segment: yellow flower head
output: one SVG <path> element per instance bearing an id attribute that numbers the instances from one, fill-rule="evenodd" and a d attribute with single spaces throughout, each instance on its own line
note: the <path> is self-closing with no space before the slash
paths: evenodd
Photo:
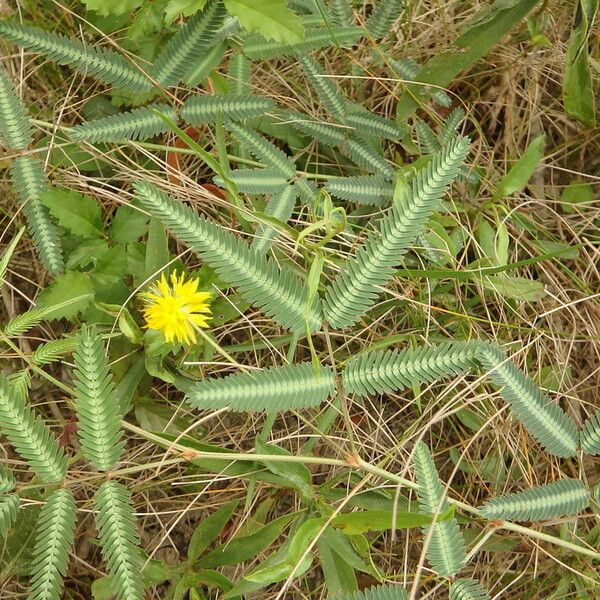
<path id="1" fill-rule="evenodd" d="M 208 302 L 211 293 L 198 291 L 199 279 L 193 279 L 185 282 L 185 273 L 178 277 L 175 270 L 170 277 L 171 285 L 167 281 L 164 274 L 151 287 L 149 292 L 141 294 L 145 304 L 144 316 L 147 328 L 162 331 L 166 341 L 170 343 L 176 340 L 184 344 L 195 343 L 196 339 L 195 327 L 207 328 L 211 313 Z"/>

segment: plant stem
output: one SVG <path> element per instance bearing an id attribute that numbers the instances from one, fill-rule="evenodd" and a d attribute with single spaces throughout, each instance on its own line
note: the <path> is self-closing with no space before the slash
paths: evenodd
<path id="1" fill-rule="evenodd" d="M 196 451 L 191 448 L 175 442 L 170 442 L 157 435 L 123 421 L 123 427 L 128 430 L 156 443 L 162 447 L 175 450 L 189 456 L 190 461 L 205 458 L 220 459 L 230 461 L 265 461 L 310 464 L 350 468 L 377 476 L 387 481 L 415 490 L 419 487 L 417 483 L 371 464 L 356 456 L 352 456 L 345 460 L 324 457 L 275 455 L 264 455 L 252 453 L 229 453 Z M 600 553 L 589 548 L 584 547 L 536 530 L 510 522 L 494 522 L 494 529 L 502 529 L 523 535 L 536 540 L 545 542 L 600 561 Z M 478 517 L 483 518 L 479 510 L 473 506 L 448 497 L 448 501 L 463 511 Z"/>

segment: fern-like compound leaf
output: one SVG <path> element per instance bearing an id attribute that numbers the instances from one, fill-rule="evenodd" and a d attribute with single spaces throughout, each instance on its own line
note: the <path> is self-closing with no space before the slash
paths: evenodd
<path id="1" fill-rule="evenodd" d="M 3 332 L 9 337 L 18 337 L 25 333 L 40 323 L 44 318 L 47 313 L 44 309 L 34 308 L 17 315 L 10 320 L 6 325 Z"/>
<path id="2" fill-rule="evenodd" d="M 63 358 L 65 354 L 69 354 L 74 350 L 76 342 L 74 338 L 70 337 L 50 341 L 39 345 L 33 354 L 32 359 L 33 363 L 39 366 L 50 364 Z"/>
<path id="3" fill-rule="evenodd" d="M 584 422 L 580 435 L 580 445 L 584 452 L 589 455 L 600 455 L 600 410 Z"/>
<path id="4" fill-rule="evenodd" d="M 366 26 L 371 35 L 375 38 L 385 37 L 389 33 L 391 28 L 400 15 L 405 5 L 404 0 L 379 0 L 372 13 L 367 21 Z"/>
<path id="5" fill-rule="evenodd" d="M 358 134 L 377 137 L 392 140 L 397 140 L 403 137 L 404 131 L 394 122 L 379 115 L 374 114 L 370 112 L 361 110 L 353 112 L 347 115 L 344 123 L 355 130 Z"/>
<path id="6" fill-rule="evenodd" d="M 486 589 L 476 580 L 469 578 L 460 578 L 453 582 L 450 587 L 450 600 L 489 600 L 489 596 Z"/>
<path id="7" fill-rule="evenodd" d="M 439 575 L 444 576 L 452 575 L 462 568 L 466 560 L 465 543 L 455 518 L 423 527 L 424 535 L 430 534 L 429 544 L 426 551 L 427 557 L 433 568 Z M 440 514 L 447 510 L 449 505 L 445 497 L 444 488 L 440 480 L 430 452 L 425 443 L 419 442 L 415 448 L 413 455 L 413 461 L 416 479 L 419 486 L 417 492 L 419 503 L 422 511 L 430 515 Z"/>
<path id="8" fill-rule="evenodd" d="M 321 143 L 332 146 L 338 146 L 343 144 L 350 129 L 337 126 L 323 121 L 319 121 L 307 115 L 300 113 L 289 111 L 286 115 L 291 126 L 296 130 L 316 140 Z"/>
<path id="9" fill-rule="evenodd" d="M 144 596 L 141 574 L 141 555 L 139 547 L 140 542 L 130 493 L 124 485 L 114 480 L 104 481 L 98 490 L 94 502 L 94 507 L 97 512 L 96 521 L 99 532 L 99 540 L 103 555 L 108 567 L 108 571 L 112 576 L 112 590 L 118 600 L 143 600 Z"/>
<path id="10" fill-rule="evenodd" d="M 427 154 L 433 154 L 438 151 L 439 151 L 442 146 L 439 141 L 435 133 L 427 123 L 421 119 L 416 118 L 415 128 L 422 153 Z"/>
<path id="11" fill-rule="evenodd" d="M 153 111 L 158 111 L 166 116 L 172 121 L 177 121 L 176 112 L 167 104 L 154 104 L 142 108 L 85 122 L 71 129 L 69 133 L 72 138 L 78 141 L 87 141 L 92 143 L 101 142 L 120 142 L 128 140 L 142 140 L 169 131 L 169 127 L 162 118 Z"/>
<path id="12" fill-rule="evenodd" d="M 145 75 L 118 53 L 104 48 L 98 48 L 71 40 L 60 34 L 51 33 L 39 28 L 5 20 L 0 22 L 0 35 L 26 49 L 37 52 L 62 65 L 71 65 L 77 70 L 83 73 L 87 73 L 106 83 L 135 92 L 148 92 L 152 86 L 150 81 Z"/>
<path id="13" fill-rule="evenodd" d="M 74 352 L 75 374 L 74 386 L 76 395 L 76 409 L 78 420 L 78 433 L 85 456 L 95 468 L 101 471 L 107 471 L 113 468 L 119 459 L 124 445 L 121 435 L 120 421 L 122 417 L 103 343 L 95 328 L 84 325 L 77 337 L 77 345 Z"/>
<path id="14" fill-rule="evenodd" d="M 565 479 L 551 483 L 538 486 L 522 491 L 491 499 L 479 509 L 487 519 L 499 519 L 515 521 L 539 521 L 576 515 L 589 506 L 590 495 L 582 481 L 574 479 Z"/>
<path id="15" fill-rule="evenodd" d="M 238 191 L 250 194 L 274 194 L 280 191 L 288 182 L 288 178 L 281 174 L 279 170 L 274 168 L 266 168 L 262 169 L 237 169 L 228 173 L 228 178 L 235 184 Z M 225 181 L 219 176 L 215 176 L 213 180 L 215 184 L 223 188 L 225 187 Z"/>
<path id="16" fill-rule="evenodd" d="M 502 349 L 490 344 L 480 346 L 479 359 L 493 382 L 501 388 L 500 392 L 503 398 L 509 403 L 516 418 L 524 424 L 533 436 L 549 453 L 562 457 L 573 456 L 576 452 L 579 442 L 579 433 L 573 420 L 556 404 L 545 394 L 541 391 L 535 383 L 515 366 L 506 356 Z"/>
<path id="17" fill-rule="evenodd" d="M 19 497 L 14 494 L 9 495 L 3 493 L 0 497 L 0 541 L 4 536 L 5 532 L 14 524 L 17 518 L 20 505 Z"/>
<path id="18" fill-rule="evenodd" d="M 216 68 L 220 65 L 228 48 L 227 41 L 217 41 L 224 26 L 215 35 L 214 45 L 205 55 L 201 56 L 190 73 L 186 78 L 186 85 L 193 88 L 197 86 Z"/>
<path id="19" fill-rule="evenodd" d="M 283 175 L 288 178 L 294 177 L 296 170 L 294 162 L 281 150 L 261 135 L 254 131 L 235 122 L 227 122 L 224 125 L 238 142 L 243 144 L 253 156 L 267 165 L 276 169 Z"/>
<path id="20" fill-rule="evenodd" d="M 307 79 L 311 86 L 315 91 L 322 104 L 327 111 L 339 121 L 344 122 L 346 110 L 345 105 L 345 100 L 338 89 L 334 81 L 326 76 L 322 68 L 309 54 L 301 53 L 297 58 L 304 72 Z"/>
<path id="21" fill-rule="evenodd" d="M 31 157 L 21 156 L 15 160 L 11 166 L 11 178 L 14 190 L 23 205 L 23 211 L 26 218 L 29 231 L 33 239 L 43 264 L 52 274 L 60 274 L 64 269 L 64 264 L 60 239 L 57 227 L 52 220 L 48 211 L 41 200 L 42 194 L 48 185 L 41 163 Z"/>
<path id="22" fill-rule="evenodd" d="M 215 378 L 192 384 L 185 399 L 194 407 L 205 409 L 215 409 L 228 407 L 231 411 L 242 412 L 277 412 L 302 409 L 317 406 L 323 402 L 333 393 L 335 382 L 333 371 L 329 367 L 321 366 L 317 372 L 312 363 L 299 363 L 270 368 L 260 371 L 236 373 L 222 378 Z"/>
<path id="23" fill-rule="evenodd" d="M 277 193 L 273 195 L 267 204 L 265 214 L 276 219 L 282 223 L 287 223 L 293 212 L 298 196 L 298 188 L 294 185 L 287 185 Z M 268 223 L 261 223 L 256 230 L 256 236 L 251 245 L 251 249 L 255 252 L 261 254 L 265 254 L 269 249 L 278 233 L 277 229 Z"/>
<path id="24" fill-rule="evenodd" d="M 257 35 L 249 36 L 244 45 L 244 52 L 248 58 L 255 60 L 264 60 L 284 56 L 292 56 L 335 45 L 342 47 L 348 47 L 354 45 L 363 35 L 362 29 L 357 26 L 337 26 L 333 25 L 329 27 L 306 30 L 305 36 L 300 42 L 288 44 L 265 40 L 262 36 Z"/>
<path id="25" fill-rule="evenodd" d="M 300 279 L 288 269 L 283 271 L 272 261 L 254 252 L 241 240 L 207 219 L 196 214 L 189 208 L 175 201 L 165 194 L 146 182 L 136 182 L 135 187 L 142 206 L 154 216 L 160 219 L 174 234 L 200 254 L 205 261 L 214 268 L 223 280 L 238 287 L 243 296 L 280 324 L 294 331 L 305 331 L 307 322 L 312 331 L 319 330 L 322 318 L 317 297 L 311 306 L 306 306 L 307 292 L 306 287 Z"/>
<path id="26" fill-rule="evenodd" d="M 367 205 L 378 206 L 389 204 L 393 198 L 395 185 L 380 175 L 372 175 L 368 176 L 340 177 L 328 180 L 324 187 L 331 195 L 343 200 Z"/>
<path id="27" fill-rule="evenodd" d="M 5 377 L 0 374 L 0 430 L 8 439 L 18 454 L 27 461 L 32 470 L 43 480 L 47 482 L 59 482 L 65 477 L 67 466 L 67 459 L 56 439 L 47 428 L 39 415 L 35 414 L 26 404 L 26 399 L 18 396 Z"/>
<path id="28" fill-rule="evenodd" d="M 237 52 L 230 59 L 227 73 L 229 78 L 228 85 L 228 93 L 234 95 L 240 96 L 250 94 L 251 63 L 245 55 L 241 52 Z"/>
<path id="29" fill-rule="evenodd" d="M 294 186 L 296 189 L 298 196 L 302 202 L 308 205 L 312 205 L 313 202 L 318 191 L 316 184 L 304 177 L 300 177 L 295 180 Z"/>
<path id="30" fill-rule="evenodd" d="M 389 179 L 393 179 L 395 173 L 394 169 L 381 154 L 376 151 L 369 145 L 363 141 L 358 139 L 351 138 L 346 140 L 340 149 L 357 165 L 363 168 L 370 173 L 379 173 Z"/>
<path id="31" fill-rule="evenodd" d="M 8 470 L 0 466 L 0 494 L 5 494 L 13 489 L 15 485 L 15 480 L 13 474 Z"/>
<path id="32" fill-rule="evenodd" d="M 31 373 L 29 369 L 23 369 L 13 373 L 8 376 L 9 385 L 18 399 L 25 401 L 27 400 L 31 386 Z"/>
<path id="33" fill-rule="evenodd" d="M 454 138 L 461 123 L 465 116 L 464 110 L 460 107 L 457 107 L 451 112 L 445 120 L 443 126 L 442 131 L 439 137 L 439 141 L 442 146 L 446 145 Z"/>
<path id="34" fill-rule="evenodd" d="M 400 390 L 410 388 L 416 385 L 435 381 L 439 379 L 464 373 L 478 365 L 478 353 L 481 342 L 457 341 L 444 343 L 430 347 L 407 348 L 403 350 L 382 350 L 364 353 L 350 359 L 343 369 L 344 388 L 348 392 L 363 396 Z"/>
<path id="35" fill-rule="evenodd" d="M 76 516 L 76 506 L 73 498 L 68 490 L 60 489 L 51 494 L 41 511 L 36 526 L 36 536 L 32 562 L 33 572 L 31 579 L 28 600 L 60 600 L 64 577 L 67 571 L 69 552 L 73 542 Z"/>
<path id="36" fill-rule="evenodd" d="M 240 120 L 250 117 L 261 116 L 275 108 L 275 103 L 269 98 L 246 94 L 242 95 L 211 95 L 205 94 L 193 96 L 185 102 L 181 110 L 182 120 L 192 125 L 214 124 L 217 119 L 226 120 Z"/>
<path id="37" fill-rule="evenodd" d="M 3 140 L 7 147 L 14 150 L 25 150 L 32 141 L 33 137 L 31 122 L 9 76 L 1 65 L 0 68 L 0 140 Z"/>
<path id="38" fill-rule="evenodd" d="M 354 324 L 374 303 L 380 292 L 378 287 L 384 285 L 390 280 L 404 253 L 420 233 L 427 220 L 456 176 L 467 155 L 469 147 L 468 137 L 456 140 L 445 148 L 424 167 L 412 181 L 412 186 L 381 221 L 377 231 L 369 235 L 354 257 L 349 259 L 326 292 L 324 309 L 327 320 L 336 328 L 343 328 Z"/>
<path id="39" fill-rule="evenodd" d="M 183 27 L 179 32 L 174 35 L 165 47 L 158 55 L 155 61 L 154 70 L 157 81 L 165 87 L 171 87 L 186 79 L 194 69 L 199 56 L 203 56 L 214 44 L 217 32 L 223 23 L 226 13 L 221 0 L 209 0 L 203 10 L 195 14 Z"/>
<path id="40" fill-rule="evenodd" d="M 348 25 L 352 25 L 354 21 L 351 4 L 351 0 L 330 0 L 328 7 L 333 19 L 334 23 L 341 26 Z"/>
<path id="41" fill-rule="evenodd" d="M 387 584 L 368 588 L 358 591 L 344 593 L 334 597 L 334 600 L 408 600 L 408 595 L 404 587 L 396 585 L 391 585 Z"/>

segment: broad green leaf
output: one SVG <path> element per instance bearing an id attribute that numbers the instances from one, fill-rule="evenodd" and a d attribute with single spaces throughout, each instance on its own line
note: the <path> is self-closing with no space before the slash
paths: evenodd
<path id="1" fill-rule="evenodd" d="M 229 521 L 238 503 L 237 499 L 226 504 L 203 520 L 193 533 L 187 551 L 189 564 L 194 564 L 210 543 L 214 541 Z"/>
<path id="2" fill-rule="evenodd" d="M 504 177 L 499 182 L 494 196 L 497 200 L 503 198 L 523 189 L 533 174 L 543 157 L 545 144 L 545 134 L 541 134 L 532 140 L 519 160 L 515 163 Z"/>
<path id="3" fill-rule="evenodd" d="M 477 432 L 483 428 L 486 422 L 484 418 L 480 416 L 474 411 L 468 408 L 464 408 L 458 411 L 456 415 L 463 424 L 473 432 Z"/>
<path id="4" fill-rule="evenodd" d="M 295 532 L 283 556 L 278 561 L 257 569 L 245 577 L 249 581 L 267 585 L 288 578 L 292 573 L 299 576 L 309 568 L 312 562 L 312 556 L 306 551 L 315 542 L 325 523 L 325 518 L 309 518 Z"/>
<path id="5" fill-rule="evenodd" d="M 188 17 L 203 9 L 207 2 L 207 0 L 169 0 L 165 8 L 165 24 L 170 25 L 177 17 L 181 16 Z"/>
<path id="6" fill-rule="evenodd" d="M 117 210 L 110 226 L 109 230 L 109 234 L 112 240 L 118 243 L 125 243 L 134 242 L 147 233 L 149 217 L 141 211 L 126 205 L 122 205 Z"/>
<path id="7" fill-rule="evenodd" d="M 67 270 L 73 270 L 77 269 L 86 270 L 89 266 L 94 266 L 109 249 L 108 243 L 103 238 L 90 238 L 83 241 L 70 251 L 66 263 Z"/>
<path id="8" fill-rule="evenodd" d="M 330 526 L 325 531 L 319 540 L 326 540 L 333 551 L 347 564 L 356 570 L 371 574 L 379 579 L 379 574 L 370 563 L 370 546 L 365 536 L 359 534 L 349 536 L 341 531 Z M 362 558 L 365 557 L 369 559 L 369 564 Z M 361 554 L 356 550 L 360 548 Z"/>
<path id="9" fill-rule="evenodd" d="M 334 547 L 324 534 L 317 542 L 317 547 L 319 555 L 319 562 L 324 575 L 325 583 L 329 597 L 340 595 L 345 592 L 355 592 L 358 588 L 356 577 L 353 567 L 334 551 Z"/>
<path id="10" fill-rule="evenodd" d="M 595 95 L 589 61 L 589 39 L 592 34 L 592 26 L 598 11 L 598 0 L 577 0 L 572 28 L 567 48 L 565 71 L 563 83 L 563 100 L 566 114 L 576 119 L 589 128 L 595 127 L 596 121 Z"/>
<path id="11" fill-rule="evenodd" d="M 198 561 L 197 565 L 203 568 L 213 568 L 226 565 L 238 564 L 247 560 L 254 558 L 272 544 L 280 535 L 289 522 L 298 515 L 295 514 L 287 514 L 269 523 L 250 535 L 232 539 L 220 546 L 216 548 Z"/>
<path id="12" fill-rule="evenodd" d="M 397 511 L 396 516 L 395 525 L 393 518 L 393 511 L 367 510 L 344 514 L 339 515 L 332 520 L 331 525 L 349 535 L 354 535 L 363 533 L 369 531 L 384 531 L 390 529 L 402 529 L 420 527 L 431 524 L 433 520 L 432 516 L 419 513 Z"/>
<path id="13" fill-rule="evenodd" d="M 148 238 L 146 246 L 145 267 L 146 278 L 151 277 L 155 279 L 160 278 L 160 273 L 169 261 L 168 239 L 165 227 L 159 219 L 151 217 L 149 227 Z"/>
<path id="14" fill-rule="evenodd" d="M 102 236 L 103 230 L 101 209 L 97 202 L 91 197 L 69 190 L 51 187 L 42 195 L 42 201 L 48 208 L 51 214 L 58 220 L 59 224 L 73 234 L 83 238 L 90 238 Z"/>
<path id="15" fill-rule="evenodd" d="M 88 274 L 73 272 L 68 272 L 56 278 L 54 282 L 40 293 L 37 300 L 36 307 L 45 309 L 46 313 L 46 318 L 51 319 L 70 318 L 74 316 L 79 312 L 83 311 L 89 306 L 93 299 L 94 293 L 92 282 Z"/>
<path id="16" fill-rule="evenodd" d="M 141 381 L 146 374 L 144 355 L 140 352 L 133 356 L 131 364 L 123 377 L 117 384 L 115 390 L 115 396 L 123 414 L 127 414 L 133 398 Z"/>
<path id="17" fill-rule="evenodd" d="M 313 495 L 310 472 L 306 466 L 300 463 L 288 463 L 276 461 L 265 461 L 263 462 L 270 471 L 288 480 L 302 495 L 306 499 L 310 499 Z M 291 454 L 284 449 L 274 445 L 266 443 L 259 439 L 255 442 L 257 454 L 268 454 L 276 456 L 288 456 Z"/>
<path id="18" fill-rule="evenodd" d="M 109 299 L 104 300 L 101 290 L 108 288 L 107 292 L 110 292 L 110 287 L 115 285 L 122 280 L 126 271 L 127 263 L 126 247 L 123 245 L 118 245 L 111 248 L 100 257 L 96 264 L 93 274 L 93 278 L 97 294 L 100 299 L 105 302 L 110 302 Z M 110 293 L 107 294 L 110 298 Z"/>
<path id="19" fill-rule="evenodd" d="M 203 600 L 204 596 L 201 597 L 197 591 L 198 586 L 205 586 L 209 588 L 216 589 L 226 592 L 232 589 L 233 585 L 228 578 L 214 570 L 202 570 L 197 572 L 187 573 L 182 577 L 175 587 L 171 600 L 186 600 L 184 599 L 194 600 L 198 599 Z"/>
<path id="20" fill-rule="evenodd" d="M 237 17 L 242 27 L 248 31 L 259 33 L 268 40 L 272 40 L 286 44 L 299 42 L 304 37 L 304 29 L 301 18 L 288 7 L 286 0 L 224 0 L 227 11 L 232 15 Z"/>
<path id="21" fill-rule="evenodd" d="M 579 180 L 576 180 L 569 183 L 563 190 L 561 194 L 560 199 L 563 204 L 561 209 L 566 213 L 572 213 L 576 210 L 572 205 L 583 203 L 590 203 L 594 201 L 595 197 L 594 190 L 590 184 Z"/>
<path id="22" fill-rule="evenodd" d="M 495 292 L 506 298 L 513 299 L 519 301 L 527 301 L 534 302 L 543 299 L 546 295 L 544 286 L 541 282 L 521 277 L 499 274 L 497 275 L 484 277 L 482 281 L 484 288 Z"/>
<path id="23" fill-rule="evenodd" d="M 579 256 L 579 249 L 560 242 L 544 240 L 535 240 L 535 245 L 539 247 L 543 253 L 549 253 L 561 251 L 564 259 L 576 260 Z"/>
<path id="24" fill-rule="evenodd" d="M 416 75 L 415 81 L 445 88 L 463 71 L 470 68 L 494 46 L 538 4 L 541 0 L 498 0 L 491 7 L 485 4 L 467 30 L 455 40 L 450 49 L 445 52 L 435 54 Z M 423 92 L 424 86 L 416 84 L 407 84 L 406 90 L 397 105 L 397 116 L 399 121 L 403 121 L 414 113 L 435 89 L 430 89 L 424 97 Z"/>
<path id="25" fill-rule="evenodd" d="M 103 16 L 116 15 L 120 15 L 131 12 L 143 4 L 144 0 L 81 0 L 88 10 L 94 11 Z"/>

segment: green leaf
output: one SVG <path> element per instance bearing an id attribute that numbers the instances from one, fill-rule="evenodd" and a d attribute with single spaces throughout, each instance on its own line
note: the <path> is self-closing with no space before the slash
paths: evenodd
<path id="1" fill-rule="evenodd" d="M 487 2 L 476 15 L 469 28 L 458 37 L 447 51 L 435 54 L 416 75 L 414 80 L 420 83 L 406 85 L 407 92 L 400 99 L 397 105 L 397 117 L 401 121 L 413 114 L 436 88 L 424 89 L 423 83 L 431 84 L 445 89 L 462 71 L 468 69 L 487 53 L 541 1 L 539 0 L 498 0 L 490 7 Z"/>
<path id="2" fill-rule="evenodd" d="M 206 568 L 212 568 L 220 566 L 235 564 L 254 558 L 269 546 L 276 540 L 295 514 L 288 514 L 269 523 L 252 534 L 242 537 L 234 538 L 226 543 L 216 548 L 200 560 L 196 565 Z"/>
<path id="3" fill-rule="evenodd" d="M 420 513 L 408 512 L 396 512 L 396 519 L 394 524 L 393 511 L 379 510 L 366 510 L 339 515 L 332 520 L 331 525 L 349 535 L 354 535 L 364 533 L 368 531 L 384 531 L 390 529 L 403 529 L 419 527 L 423 527 L 431 524 L 434 520 L 432 516 Z M 451 516 L 450 511 L 446 511 L 448 514 L 443 515 L 436 520 L 441 522 Z"/>
<path id="4" fill-rule="evenodd" d="M 238 501 L 232 501 L 223 506 L 203 520 L 193 533 L 189 544 L 187 553 L 188 557 L 188 563 L 194 564 L 210 543 L 214 541 L 229 521 L 234 511 L 238 504 Z"/>
<path id="5" fill-rule="evenodd" d="M 344 592 L 351 592 L 356 591 L 358 587 L 354 568 L 339 555 L 335 550 L 335 543 L 339 540 L 330 540 L 325 534 L 317 541 L 317 548 L 319 553 L 320 565 L 323 573 L 328 594 L 328 596 L 336 596 Z"/>
<path id="6" fill-rule="evenodd" d="M 484 288 L 497 293 L 504 297 L 520 301 L 536 302 L 542 299 L 546 296 L 546 292 L 542 283 L 538 281 L 516 276 L 510 276 L 503 274 L 498 274 L 493 276 L 483 277 L 483 284 Z"/>
<path id="7" fill-rule="evenodd" d="M 292 43 L 299 42 L 304 36 L 304 28 L 301 20 L 287 5 L 286 0 L 224 0 L 227 11 L 232 15 L 237 17 L 242 27 L 248 31 L 258 33 L 268 40 L 272 40 L 283 43 Z"/>
<path id="8" fill-rule="evenodd" d="M 596 121 L 595 100 L 593 84 L 589 62 L 589 40 L 591 36 L 594 19 L 598 11 L 598 0 L 578 0 L 576 6 L 573 25 L 568 43 L 564 78 L 563 83 L 563 100 L 566 114 L 576 119 L 589 128 L 595 127 Z"/>
<path id="9" fill-rule="evenodd" d="M 90 304 L 94 296 L 93 286 L 90 278 L 87 274 L 75 272 L 69 272 L 56 278 L 54 282 L 40 293 L 37 300 L 36 308 L 44 309 L 44 318 L 51 319 L 70 318 L 87 308 Z"/>
<path id="10" fill-rule="evenodd" d="M 495 199 L 501 199 L 523 189 L 533 174 L 544 155 L 545 139 L 545 134 L 541 134 L 532 140 L 519 160 L 513 165 L 509 171 L 500 181 L 494 195 Z"/>
<path id="11" fill-rule="evenodd" d="M 304 464 L 298 463 L 289 463 L 263 460 L 263 462 L 270 471 L 288 480 L 301 494 L 306 499 L 310 499 L 313 495 L 313 491 L 311 483 L 311 475 L 308 469 Z M 266 443 L 257 438 L 255 445 L 257 454 L 268 454 L 276 456 L 290 456 L 289 452 L 278 446 Z"/>
<path id="12" fill-rule="evenodd" d="M 146 277 L 151 277 L 158 278 L 160 273 L 169 261 L 168 241 L 165 227 L 158 218 L 151 218 L 149 226 L 148 237 L 146 248 L 145 267 Z"/>
<path id="13" fill-rule="evenodd" d="M 293 573 L 298 576 L 308 569 L 312 561 L 310 553 L 305 556 L 306 551 L 313 542 L 315 542 L 325 522 L 325 518 L 310 518 L 303 523 L 295 532 L 287 548 L 287 550 L 280 560 L 266 566 L 256 569 L 246 576 L 246 579 L 252 582 L 264 584 L 269 584 L 277 582 L 287 578 Z"/>
<path id="14" fill-rule="evenodd" d="M 103 225 L 100 207 L 94 199 L 88 196 L 69 190 L 57 188 L 49 188 L 42 196 L 42 201 L 61 226 L 74 235 L 85 238 L 100 237 L 103 232 Z"/>
<path id="15" fill-rule="evenodd" d="M 135 242 L 147 232 L 149 218 L 142 211 L 127 205 L 122 205 L 117 210 L 113 218 L 109 230 L 109 234 L 112 240 L 118 243 L 124 243 Z"/>
<path id="16" fill-rule="evenodd" d="M 576 210 L 572 205 L 582 203 L 590 203 L 594 201 L 595 197 L 594 190 L 590 184 L 579 180 L 574 180 L 567 185 L 563 190 L 560 197 L 561 202 L 566 203 L 561 207 L 565 213 L 572 213 Z"/>
<path id="17" fill-rule="evenodd" d="M 88 10 L 94 11 L 103 16 L 116 15 L 120 15 L 131 12 L 143 4 L 144 0 L 81 0 Z"/>
<path id="18" fill-rule="evenodd" d="M 191 16 L 203 9 L 206 4 L 207 0 L 170 0 L 167 4 L 164 10 L 165 14 L 165 24 L 170 25 L 177 17 L 182 16 L 186 17 Z"/>

